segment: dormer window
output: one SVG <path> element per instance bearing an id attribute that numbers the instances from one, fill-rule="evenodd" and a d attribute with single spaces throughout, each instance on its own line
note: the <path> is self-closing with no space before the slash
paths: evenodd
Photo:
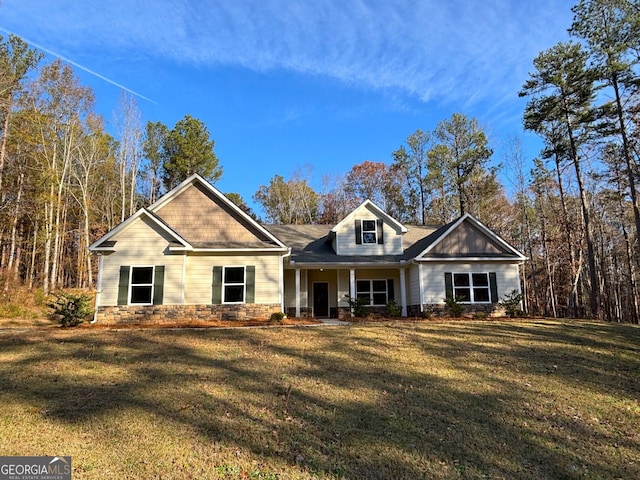
<path id="1" fill-rule="evenodd" d="M 362 244 L 377 244 L 377 226 L 375 220 L 362 220 Z"/>
<path id="2" fill-rule="evenodd" d="M 376 244 L 383 244 L 383 222 L 379 219 L 355 219 L 355 244 L 362 244 L 373 245 Z"/>

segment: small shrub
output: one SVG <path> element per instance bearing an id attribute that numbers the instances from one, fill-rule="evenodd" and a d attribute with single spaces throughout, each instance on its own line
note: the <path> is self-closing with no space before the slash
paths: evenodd
<path id="1" fill-rule="evenodd" d="M 386 316 L 389 317 L 394 318 L 401 317 L 402 313 L 402 308 L 401 306 L 396 304 L 395 301 L 392 300 L 387 303 L 386 308 Z"/>
<path id="2" fill-rule="evenodd" d="M 465 310 L 465 306 L 458 302 L 455 298 L 451 297 L 446 297 L 445 301 L 449 314 L 454 318 L 460 317 Z"/>
<path id="3" fill-rule="evenodd" d="M 347 301 L 352 312 L 355 317 L 368 317 L 370 313 L 370 309 L 368 307 L 368 300 L 364 298 L 354 298 L 346 294 Z"/>
<path id="4" fill-rule="evenodd" d="M 486 312 L 482 311 L 478 311 L 474 312 L 474 319 L 479 320 L 486 320 L 488 316 Z"/>
<path id="5" fill-rule="evenodd" d="M 523 315 L 522 309 L 520 307 L 523 297 L 521 293 L 514 289 L 508 294 L 499 302 L 499 305 L 504 308 L 506 315 L 512 318 Z"/>
<path id="6" fill-rule="evenodd" d="M 65 327 L 71 326 L 75 326 L 90 318 L 93 312 L 91 306 L 91 300 L 89 296 L 82 294 L 76 294 L 63 292 L 59 294 L 54 294 L 55 300 L 48 305 L 52 310 L 52 316 L 59 321 L 60 324 Z"/>
<path id="7" fill-rule="evenodd" d="M 432 318 L 433 314 L 431 311 L 427 310 L 423 310 L 421 313 L 421 318 L 427 320 Z"/>
<path id="8" fill-rule="evenodd" d="M 276 322 L 280 322 L 284 319 L 286 318 L 286 314 L 282 312 L 273 312 L 270 317 L 270 321 L 275 323 Z"/>

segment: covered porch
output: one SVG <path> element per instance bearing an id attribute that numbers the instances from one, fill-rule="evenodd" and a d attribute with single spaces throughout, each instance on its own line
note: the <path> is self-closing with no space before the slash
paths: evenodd
<path id="1" fill-rule="evenodd" d="M 349 298 L 361 298 L 372 313 L 384 314 L 389 303 L 393 302 L 400 307 L 402 316 L 407 316 L 407 273 L 408 267 L 396 265 L 381 266 L 353 265 L 337 266 L 333 265 L 291 266 L 284 271 L 284 305 L 286 315 L 294 317 L 305 317 L 346 319 L 353 316 L 349 303 Z"/>

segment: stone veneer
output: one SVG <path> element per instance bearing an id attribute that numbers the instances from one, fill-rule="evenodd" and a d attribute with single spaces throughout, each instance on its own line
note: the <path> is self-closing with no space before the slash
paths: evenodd
<path id="1" fill-rule="evenodd" d="M 97 313 L 97 322 L 110 325 L 148 323 L 146 324 L 176 323 L 194 321 L 229 320 L 269 319 L 272 314 L 281 311 L 281 305 L 261 304 L 234 304 L 232 305 L 166 305 L 144 306 L 99 306 Z"/>

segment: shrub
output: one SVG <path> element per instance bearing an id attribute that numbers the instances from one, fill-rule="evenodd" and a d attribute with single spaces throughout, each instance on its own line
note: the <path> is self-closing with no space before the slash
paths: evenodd
<path id="1" fill-rule="evenodd" d="M 432 318 L 433 314 L 431 311 L 427 310 L 423 310 L 421 313 L 421 318 L 427 320 Z"/>
<path id="2" fill-rule="evenodd" d="M 482 311 L 478 311 L 474 312 L 474 319 L 479 320 L 486 320 L 488 316 L 486 312 Z"/>
<path id="3" fill-rule="evenodd" d="M 271 314 L 270 319 L 271 322 L 280 322 L 284 319 L 286 318 L 286 314 L 282 312 L 275 312 Z"/>
<path id="4" fill-rule="evenodd" d="M 446 305 L 449 313 L 452 317 L 456 318 L 460 317 L 465 310 L 464 305 L 460 304 L 455 298 L 451 297 L 447 297 L 445 300 Z"/>
<path id="5" fill-rule="evenodd" d="M 402 314 L 402 307 L 396 304 L 395 301 L 392 300 L 387 303 L 386 308 L 386 316 L 394 318 L 400 317 Z"/>
<path id="6" fill-rule="evenodd" d="M 352 312 L 355 317 L 367 317 L 371 311 L 368 307 L 368 300 L 364 298 L 354 298 L 346 294 L 347 301 Z"/>
<path id="7" fill-rule="evenodd" d="M 76 294 L 63 292 L 59 294 L 54 294 L 55 300 L 48 305 L 53 310 L 52 315 L 63 327 L 75 326 L 81 323 L 92 315 L 91 300 L 89 296 L 82 294 Z"/>
<path id="8" fill-rule="evenodd" d="M 523 315 L 523 311 L 520 307 L 523 297 L 521 293 L 514 289 L 508 294 L 498 304 L 503 307 L 505 311 L 506 315 L 512 318 Z"/>

